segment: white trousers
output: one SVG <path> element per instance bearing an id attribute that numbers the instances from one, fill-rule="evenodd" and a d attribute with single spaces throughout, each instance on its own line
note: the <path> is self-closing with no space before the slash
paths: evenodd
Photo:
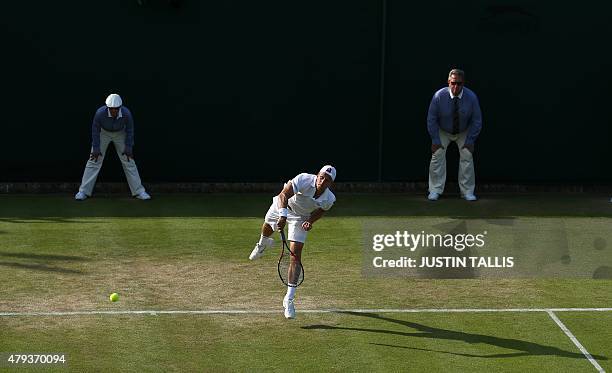
<path id="1" fill-rule="evenodd" d="M 467 135 L 467 130 L 461 133 L 454 135 L 440 129 L 439 134 L 442 147 L 432 154 L 429 170 L 429 192 L 435 192 L 439 194 L 443 193 L 445 187 L 446 177 L 446 150 L 451 141 L 455 142 L 459 149 L 459 153 L 460 157 L 458 173 L 458 182 L 462 196 L 474 194 L 475 185 L 475 173 L 472 153 L 467 149 L 463 148 Z"/>
<path id="2" fill-rule="evenodd" d="M 109 144 L 112 142 L 119 157 L 130 188 L 131 193 L 134 197 L 144 191 L 135 161 L 132 159 L 129 160 L 123 153 L 125 150 L 125 131 L 110 132 L 102 129 L 100 135 L 100 148 L 101 154 L 96 161 L 90 159 L 87 163 L 84 172 L 81 185 L 79 190 L 88 196 L 92 195 L 93 189 L 97 178 L 102 166 Z M 91 151 L 93 152 L 93 147 Z"/>

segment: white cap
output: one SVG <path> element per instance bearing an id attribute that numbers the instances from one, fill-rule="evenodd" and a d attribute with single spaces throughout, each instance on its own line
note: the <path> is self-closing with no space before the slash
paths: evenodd
<path id="1" fill-rule="evenodd" d="M 108 108 L 117 108 L 122 106 L 122 101 L 121 97 L 117 94 L 110 94 L 106 99 L 105 103 Z"/>
<path id="2" fill-rule="evenodd" d="M 333 166 L 329 165 L 326 165 L 322 167 L 319 173 L 325 173 L 331 177 L 333 182 L 334 180 L 335 182 L 336 174 L 336 170 Z"/>

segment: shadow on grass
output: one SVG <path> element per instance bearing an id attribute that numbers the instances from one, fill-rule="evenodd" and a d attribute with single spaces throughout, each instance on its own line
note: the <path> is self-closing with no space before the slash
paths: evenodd
<path id="1" fill-rule="evenodd" d="M 302 329 L 313 330 L 343 330 L 359 332 L 388 334 L 414 338 L 425 338 L 461 341 L 472 344 L 481 343 L 517 351 L 513 353 L 482 355 L 469 354 L 423 349 L 394 345 L 381 344 L 371 343 L 380 346 L 435 352 L 459 356 L 485 358 L 507 358 L 527 356 L 537 356 L 550 355 L 562 357 L 581 359 L 585 358 L 583 354 L 568 351 L 551 346 L 515 339 L 498 337 L 480 334 L 468 333 L 432 327 L 409 321 L 399 320 L 370 313 L 340 312 L 361 317 L 366 317 L 401 325 L 418 331 L 420 332 L 404 332 L 392 330 L 380 329 L 358 328 L 342 327 L 323 325 L 313 325 L 301 327 Z M 598 360 L 608 360 L 607 357 L 599 355 L 591 355 Z"/>
<path id="2" fill-rule="evenodd" d="M 90 259 L 78 256 L 63 255 L 45 254 L 23 253 L 0 252 L 0 257 L 14 258 L 19 259 L 27 259 L 37 261 L 57 261 L 78 262 L 89 261 Z M 20 263 L 16 262 L 0 261 L 0 266 L 39 271 L 50 272 L 73 274 L 82 274 L 82 271 L 64 268 L 55 266 L 51 266 L 45 263 Z"/>
<path id="3" fill-rule="evenodd" d="M 79 223 L 96 224 L 103 223 L 100 221 L 78 220 L 73 220 L 68 217 L 64 218 L 52 217 L 33 217 L 29 218 L 25 217 L 23 218 L 0 218 L 0 223 L 32 224 L 55 223 Z M 5 232 L 0 232 L 1 233 L 7 233 Z"/>
<path id="4" fill-rule="evenodd" d="M 24 253 L 20 253 L 0 252 L 0 256 L 4 257 L 8 257 L 26 259 L 42 260 L 73 261 L 90 261 L 90 259 L 84 257 L 63 255 L 43 254 Z"/>
<path id="5" fill-rule="evenodd" d="M 78 270 L 74 270 L 65 268 L 49 266 L 45 264 L 28 264 L 13 262 L 0 262 L 0 266 L 10 267 L 20 269 L 34 270 L 39 271 L 60 273 L 73 274 L 83 274 L 83 272 Z"/>

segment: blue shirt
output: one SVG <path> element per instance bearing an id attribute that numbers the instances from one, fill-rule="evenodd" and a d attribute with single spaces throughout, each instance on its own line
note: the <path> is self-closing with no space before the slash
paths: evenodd
<path id="1" fill-rule="evenodd" d="M 433 144 L 441 145 L 439 130 L 441 129 L 452 134 L 453 126 L 453 121 L 454 105 L 452 95 L 449 88 L 445 87 L 437 91 L 432 98 L 429 108 L 427 119 L 427 127 Z M 482 128 L 482 115 L 478 99 L 475 93 L 464 86 L 458 98 L 459 114 L 459 132 L 468 131 L 465 144 L 470 145 L 474 144 Z"/>
<path id="2" fill-rule="evenodd" d="M 101 106 L 96 112 L 93 119 L 92 128 L 92 148 L 96 151 L 100 151 L 100 133 L 101 129 L 112 132 L 122 131 L 123 130 L 126 132 L 125 145 L 130 151 L 134 144 L 134 124 L 132 115 L 128 108 L 123 105 L 120 109 L 117 118 L 113 118 L 108 110 L 107 106 Z"/>

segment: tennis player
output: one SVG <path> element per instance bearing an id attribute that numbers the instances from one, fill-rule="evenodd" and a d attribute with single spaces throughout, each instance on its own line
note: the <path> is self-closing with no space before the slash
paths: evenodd
<path id="1" fill-rule="evenodd" d="M 301 173 L 286 183 L 280 194 L 274 197 L 271 205 L 266 215 L 259 240 L 250 254 L 249 259 L 254 260 L 262 256 L 266 248 L 272 246 L 273 242 L 272 235 L 274 231 L 281 230 L 288 224 L 288 239 L 290 243 L 290 248 L 296 257 L 291 257 L 292 262 L 298 259 L 301 263 L 301 253 L 308 233 L 312 228 L 314 223 L 324 215 L 332 206 L 336 199 L 329 187 L 334 183 L 336 176 L 336 169 L 329 164 L 321 168 L 317 175 L 305 173 Z M 295 318 L 294 300 L 296 287 L 289 284 L 286 295 L 283 300 L 284 314 L 286 318 L 291 319 Z"/>

